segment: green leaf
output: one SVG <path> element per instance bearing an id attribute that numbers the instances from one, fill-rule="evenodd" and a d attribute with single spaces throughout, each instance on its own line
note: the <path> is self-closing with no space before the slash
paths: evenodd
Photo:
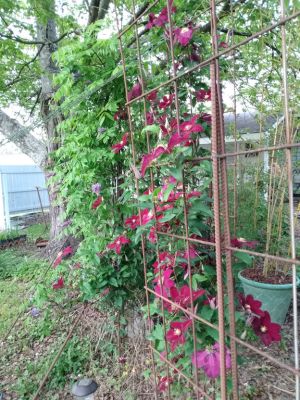
<path id="1" fill-rule="evenodd" d="M 118 287 L 118 283 L 116 279 L 116 278 L 113 277 L 109 279 L 109 282 L 112 286 L 117 287 Z"/>
<path id="2" fill-rule="evenodd" d="M 171 220 L 175 217 L 176 217 L 176 214 L 166 214 L 163 218 L 158 221 L 162 223 L 164 222 L 167 222 Z"/>
<path id="3" fill-rule="evenodd" d="M 253 256 L 250 256 L 249 254 L 241 252 L 235 252 L 234 255 L 237 258 L 248 266 L 251 266 L 253 262 Z"/>
<path id="4" fill-rule="evenodd" d="M 194 274 L 192 277 L 192 286 L 193 290 L 196 290 L 198 287 L 198 283 L 201 282 L 207 281 L 208 277 L 207 276 L 198 274 Z"/>
<path id="5" fill-rule="evenodd" d="M 148 125 L 142 129 L 141 133 L 149 132 L 158 134 L 160 131 L 160 127 L 157 125 Z"/>
<path id="6" fill-rule="evenodd" d="M 183 166 L 181 165 L 175 168 L 175 167 L 169 169 L 170 173 L 170 175 L 174 177 L 177 181 L 181 182 L 182 180 L 182 172 Z"/>
<path id="7" fill-rule="evenodd" d="M 168 199 L 170 194 L 174 188 L 175 186 L 175 184 L 170 184 L 169 186 L 168 184 L 168 188 L 164 191 L 163 197 L 163 201 L 165 201 L 165 203 Z"/>
<path id="8" fill-rule="evenodd" d="M 202 318 L 210 322 L 212 317 L 214 313 L 214 312 L 215 311 L 208 306 L 206 305 L 202 307 L 200 315 Z"/>
<path id="9" fill-rule="evenodd" d="M 164 340 L 164 333 L 162 325 L 158 324 L 157 324 L 151 333 L 151 336 L 156 340 Z"/>

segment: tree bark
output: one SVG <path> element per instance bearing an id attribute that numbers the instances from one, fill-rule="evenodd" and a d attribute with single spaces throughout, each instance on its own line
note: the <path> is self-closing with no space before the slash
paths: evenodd
<path id="1" fill-rule="evenodd" d="M 47 135 L 47 150 L 48 156 L 46 162 L 46 168 L 50 171 L 53 164 L 50 154 L 60 147 L 60 136 L 57 130 L 58 125 L 61 121 L 62 117 L 60 113 L 53 115 L 51 108 L 52 103 L 53 105 L 53 96 L 55 91 L 53 87 L 53 75 L 58 72 L 58 69 L 54 62 L 52 57 L 54 52 L 57 50 L 57 35 L 55 22 L 53 19 L 49 18 L 46 23 L 37 22 L 37 41 L 48 43 L 40 48 L 39 57 L 42 71 L 41 82 L 41 90 L 40 99 L 41 115 L 43 119 Z M 54 205 L 56 201 L 56 192 L 57 188 L 49 185 L 50 213 L 51 226 L 50 233 L 50 242 L 58 236 L 61 231 L 61 222 L 60 217 L 63 210 L 63 205 Z M 52 1 L 52 8 L 54 11 L 54 1 Z"/>
<path id="2" fill-rule="evenodd" d="M 23 126 L 16 120 L 8 116 L 4 111 L 0 110 L 0 131 L 6 139 L 10 142 L 14 143 L 17 147 L 21 149 L 23 153 L 29 156 L 34 162 L 40 166 L 43 166 L 44 162 L 45 162 L 47 153 L 46 144 L 39 140 L 31 134 L 29 129 Z"/>

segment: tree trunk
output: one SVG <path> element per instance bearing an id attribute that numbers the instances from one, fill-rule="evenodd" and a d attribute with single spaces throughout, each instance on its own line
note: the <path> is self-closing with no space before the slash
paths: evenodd
<path id="1" fill-rule="evenodd" d="M 51 157 L 51 153 L 58 149 L 60 145 L 60 137 L 57 128 L 63 117 L 58 113 L 53 114 L 53 110 L 51 110 L 51 105 L 54 105 L 53 100 L 54 89 L 53 86 L 53 75 L 58 72 L 58 68 L 53 61 L 52 56 L 57 49 L 57 45 L 55 43 L 57 37 L 55 21 L 49 18 L 46 23 L 37 22 L 37 40 L 48 43 L 43 46 L 39 54 L 40 63 L 42 71 L 40 103 L 41 107 L 41 115 L 44 121 L 47 137 L 47 151 L 48 155 L 45 166 L 50 171 L 53 164 Z M 50 218 L 51 222 L 50 237 L 50 241 L 55 239 L 61 231 L 60 223 L 62 222 L 60 218 L 63 208 L 61 205 L 54 205 L 56 200 L 56 188 L 48 185 L 50 202 Z M 52 4 L 52 8 L 54 11 L 54 1 Z"/>

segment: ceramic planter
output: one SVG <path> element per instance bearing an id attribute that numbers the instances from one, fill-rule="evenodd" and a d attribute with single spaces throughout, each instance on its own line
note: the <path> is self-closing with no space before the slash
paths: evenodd
<path id="1" fill-rule="evenodd" d="M 292 298 L 292 283 L 288 284 L 273 284 L 263 283 L 251 280 L 242 276 L 242 270 L 238 276 L 242 284 L 245 295 L 252 294 L 255 300 L 260 300 L 262 303 L 261 309 L 269 312 L 271 317 L 272 322 L 275 322 L 281 325 L 284 323 Z M 299 276 L 297 279 L 297 287 L 300 282 Z"/>

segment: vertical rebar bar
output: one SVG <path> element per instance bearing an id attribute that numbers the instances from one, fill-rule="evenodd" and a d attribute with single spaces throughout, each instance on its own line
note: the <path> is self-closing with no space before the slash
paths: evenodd
<path id="1" fill-rule="evenodd" d="M 282 72 L 283 94 L 284 116 L 286 139 L 286 141 L 289 145 L 292 141 L 292 135 L 290 122 L 289 101 L 288 75 L 287 64 L 287 55 L 286 32 L 286 25 L 282 23 L 281 28 L 282 50 Z M 287 173 L 288 177 L 289 212 L 290 231 L 291 257 L 296 259 L 295 233 L 294 216 L 293 187 L 292 158 L 292 152 L 291 148 L 287 148 L 286 151 Z M 294 341 L 294 361 L 295 369 L 299 370 L 298 325 L 298 317 L 297 294 L 297 273 L 296 266 L 294 263 L 292 266 L 293 292 L 293 319 Z M 295 388 L 296 400 L 300 400 L 300 383 L 299 376 L 295 376 Z M 281 17 L 284 19 L 286 15 L 285 6 L 285 0 L 280 0 L 281 12 Z"/>

